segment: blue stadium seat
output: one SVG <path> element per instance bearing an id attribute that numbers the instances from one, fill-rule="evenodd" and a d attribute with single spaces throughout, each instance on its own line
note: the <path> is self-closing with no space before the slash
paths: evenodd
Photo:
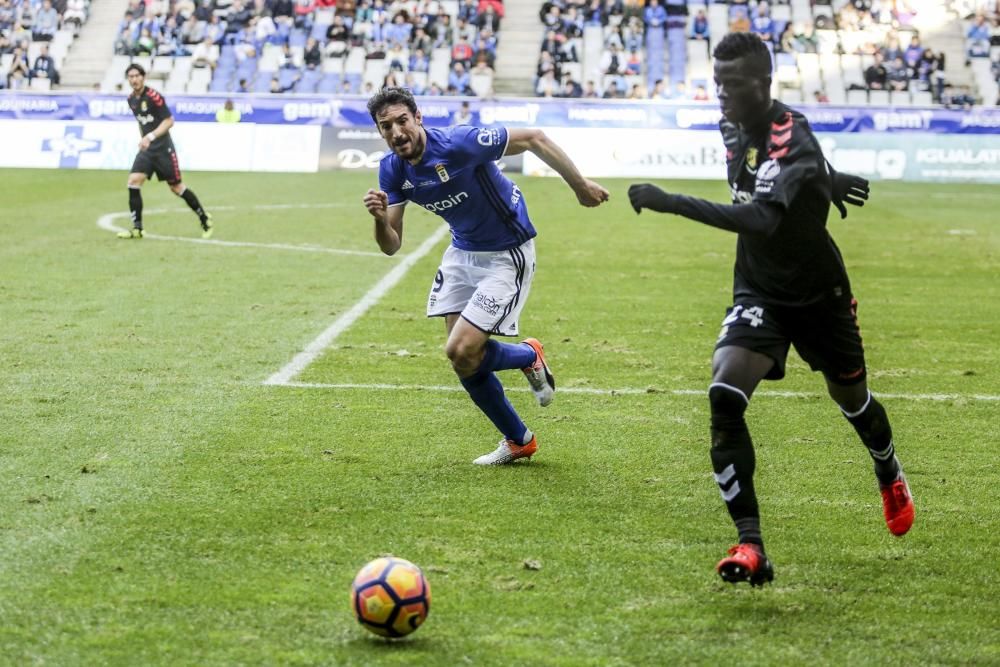
<path id="1" fill-rule="evenodd" d="M 256 92 L 270 92 L 271 86 L 271 77 L 265 74 L 261 74 L 254 80 L 253 90 Z"/>
<path id="2" fill-rule="evenodd" d="M 342 78 L 340 74 L 332 73 L 328 73 L 320 80 L 316 92 L 321 93 L 335 93 L 340 92 L 342 83 Z"/>

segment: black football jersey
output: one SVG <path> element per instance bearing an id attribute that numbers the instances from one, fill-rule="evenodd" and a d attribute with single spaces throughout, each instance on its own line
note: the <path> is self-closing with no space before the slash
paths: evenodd
<path id="1" fill-rule="evenodd" d="M 776 101 L 766 119 L 755 127 L 738 126 L 723 119 L 720 126 L 726 147 L 728 178 L 734 204 L 765 202 L 776 204 L 785 210 L 781 223 L 771 235 L 740 233 L 738 238 L 734 280 L 734 297 L 750 296 L 785 305 L 813 303 L 827 296 L 850 293 L 849 282 L 840 252 L 825 227 L 831 202 L 832 180 L 819 144 L 803 115 Z"/>
<path id="2" fill-rule="evenodd" d="M 172 115 L 162 95 L 147 85 L 137 97 L 133 92 L 128 98 L 128 105 L 140 126 L 142 135 L 144 136 L 156 129 L 161 122 Z M 149 148 L 153 149 L 165 147 L 171 144 L 169 132 L 154 141 Z"/>

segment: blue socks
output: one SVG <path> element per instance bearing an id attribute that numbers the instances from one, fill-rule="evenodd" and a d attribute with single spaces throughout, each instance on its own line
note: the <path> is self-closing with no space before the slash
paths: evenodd
<path id="1" fill-rule="evenodd" d="M 523 344 L 507 344 L 489 340 L 486 345 L 483 361 L 475 374 L 467 378 L 460 378 L 461 383 L 477 406 L 506 438 L 520 444 L 530 441 L 531 434 L 506 397 L 501 383 L 492 371 L 498 370 L 519 369 L 529 366 L 535 361 L 536 353 L 530 346 Z"/>
<path id="2" fill-rule="evenodd" d="M 536 353 L 532 347 L 523 343 L 510 344 L 497 342 L 491 339 L 487 341 L 483 359 L 477 373 L 487 373 L 500 370 L 521 369 L 528 367 L 535 361 Z"/>

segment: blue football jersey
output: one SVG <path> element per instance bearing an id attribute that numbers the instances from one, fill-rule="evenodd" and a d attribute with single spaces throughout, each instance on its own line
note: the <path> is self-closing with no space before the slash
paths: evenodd
<path id="1" fill-rule="evenodd" d="M 468 126 L 459 126 L 445 129 L 426 128 L 426 148 L 420 163 L 414 166 L 390 151 L 380 160 L 379 187 L 388 194 L 389 207 L 411 201 L 444 218 L 451 228 L 453 246 L 470 251 L 496 251 L 514 248 L 535 237 L 536 231 L 530 221 L 525 201 L 518 187 L 501 172 L 495 162 L 502 157 L 508 142 L 507 128 L 479 128 Z"/>

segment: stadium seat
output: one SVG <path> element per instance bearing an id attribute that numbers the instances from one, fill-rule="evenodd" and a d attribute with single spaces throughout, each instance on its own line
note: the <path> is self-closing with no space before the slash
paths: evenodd
<path id="1" fill-rule="evenodd" d="M 885 90 L 870 90 L 868 93 L 868 103 L 872 106 L 888 106 L 890 102 L 890 98 L 889 91 Z"/>
<path id="2" fill-rule="evenodd" d="M 30 82 L 30 89 L 34 91 L 47 91 L 51 90 L 51 82 L 48 78 L 42 77 L 33 77 Z"/>
<path id="3" fill-rule="evenodd" d="M 339 73 L 326 73 L 321 79 L 318 84 L 316 92 L 326 94 L 334 94 L 341 91 L 342 78 Z"/>
<path id="4" fill-rule="evenodd" d="M 493 81 L 493 76 L 490 74 L 473 74 L 470 78 L 470 86 L 475 94 L 479 97 L 485 97 L 492 91 Z M 579 79 L 574 80 L 579 81 Z"/>
<path id="5" fill-rule="evenodd" d="M 907 106 L 911 104 L 911 95 L 909 91 L 890 91 L 889 96 L 889 103 L 893 106 Z M 870 93 L 870 100 L 872 104 L 876 103 L 877 96 L 871 95 Z M 874 92 L 883 92 L 881 91 L 871 91 Z"/>
<path id="6" fill-rule="evenodd" d="M 862 106 L 868 103 L 868 90 L 848 90 L 847 92 L 846 101 L 848 105 L 855 106 Z"/>

